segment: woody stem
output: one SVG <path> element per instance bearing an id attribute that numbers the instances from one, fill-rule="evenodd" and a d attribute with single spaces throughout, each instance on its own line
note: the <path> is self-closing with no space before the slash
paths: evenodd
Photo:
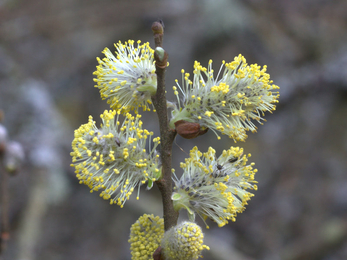
<path id="1" fill-rule="evenodd" d="M 171 174 L 172 146 L 174 139 L 176 135 L 176 131 L 169 129 L 165 89 L 165 76 L 167 60 L 167 55 L 165 52 L 164 58 L 160 59 L 158 55 L 155 53 L 157 84 L 157 92 L 152 98 L 153 104 L 157 112 L 159 123 L 161 139 L 161 152 L 162 174 L 162 178 L 156 182 L 161 193 L 163 205 L 164 225 L 166 231 L 177 224 L 178 214 L 174 209 L 173 202 L 171 198 L 172 194 L 172 178 Z M 153 22 L 152 29 L 154 34 L 155 46 L 158 47 L 162 47 L 163 34 L 164 32 L 162 24 L 159 22 Z"/>

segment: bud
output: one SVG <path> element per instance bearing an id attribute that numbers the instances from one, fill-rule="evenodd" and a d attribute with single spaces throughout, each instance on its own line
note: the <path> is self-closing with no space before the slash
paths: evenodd
<path id="1" fill-rule="evenodd" d="M 165 50 L 161 47 L 156 47 L 155 49 L 155 53 L 157 54 L 160 61 L 163 61 L 165 53 Z"/>
<path id="2" fill-rule="evenodd" d="M 156 47 L 155 52 L 155 54 L 156 66 L 160 68 L 165 69 L 168 65 L 167 58 L 168 60 L 168 55 L 162 47 Z"/>
<path id="3" fill-rule="evenodd" d="M 162 253 L 166 260 L 194 260 L 198 259 L 203 249 L 209 250 L 209 246 L 203 245 L 203 240 L 204 236 L 202 232 L 200 227 L 196 224 L 192 222 L 183 222 L 177 226 L 173 227 L 165 233 L 161 243 Z"/>
<path id="4" fill-rule="evenodd" d="M 164 25 L 162 20 L 159 20 L 153 23 L 151 28 L 153 32 L 154 35 L 159 34 L 163 34 L 164 32 Z"/>
<path id="5" fill-rule="evenodd" d="M 153 255 L 159 246 L 164 233 L 164 220 L 157 216 L 144 214 L 131 226 L 130 233 L 130 237 L 128 241 L 130 243 L 130 247 L 132 258 L 132 260 L 153 260 Z"/>
<path id="6" fill-rule="evenodd" d="M 197 137 L 197 136 L 205 134 L 208 130 L 208 128 L 204 129 L 204 128 L 199 125 L 201 124 L 189 122 L 182 120 L 178 120 L 180 121 L 175 122 L 175 129 L 179 135 L 183 137 L 183 138 L 190 139 Z"/>

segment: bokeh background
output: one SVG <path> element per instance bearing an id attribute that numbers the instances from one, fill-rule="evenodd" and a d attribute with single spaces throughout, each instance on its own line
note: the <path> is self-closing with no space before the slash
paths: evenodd
<path id="1" fill-rule="evenodd" d="M 162 217 L 161 199 L 156 187 L 149 192 L 142 190 L 139 202 L 134 197 L 121 209 L 90 193 L 88 187 L 79 184 L 70 165 L 70 154 L 74 130 L 87 121 L 89 114 L 97 119 L 107 106 L 94 86 L 92 74 L 97 64 L 96 57 L 102 57 L 101 51 L 106 47 L 114 50 L 113 43 L 130 39 L 153 42 L 151 24 L 160 17 L 165 23 L 164 47 L 169 54 L 170 65 L 167 71 L 167 85 L 168 99 L 174 101 L 172 88 L 175 79 L 181 79 L 181 68 L 191 73 L 194 59 L 205 65 L 213 58 L 215 70 L 223 60 L 230 61 L 241 52 L 249 62 L 267 66 L 274 83 L 280 86 L 280 102 L 275 113 L 266 115 L 267 122 L 259 128 L 258 133 L 250 135 L 246 142 L 234 144 L 228 137 L 219 142 L 211 131 L 204 136 L 188 141 L 177 137 L 174 147 L 174 166 L 179 174 L 179 164 L 194 145 L 204 151 L 211 145 L 219 152 L 233 145 L 244 147 L 256 164 L 259 187 L 244 213 L 238 215 L 237 221 L 220 229 L 212 222 L 208 231 L 201 222 L 210 251 L 203 252 L 205 260 L 280 260 L 334 260 L 347 259 L 347 34 L 347 0 L 163 0 L 159 1 L 71 0 L 0 0 L 0 107 L 6 116 L 2 123 L 7 127 L 11 138 L 21 142 L 25 148 L 26 160 L 20 172 L 10 179 L 10 214 L 11 236 L 7 250 L 2 256 L 2 260 L 125 260 L 130 259 L 128 240 L 130 226 L 142 213 L 153 213 Z M 158 133 L 155 113 L 146 113 L 143 117 L 147 128 Z M 185 219 L 187 214 L 183 211 L 180 218 Z"/>

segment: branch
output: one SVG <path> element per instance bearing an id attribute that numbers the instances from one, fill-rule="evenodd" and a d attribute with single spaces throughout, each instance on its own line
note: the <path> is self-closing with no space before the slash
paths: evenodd
<path id="1" fill-rule="evenodd" d="M 1 212 L 1 226 L 0 247 L 0 255 L 5 251 L 9 238 L 9 214 L 8 210 L 9 206 L 8 200 L 9 202 L 8 193 L 8 173 L 2 168 L 4 167 L 0 167 L 1 169 Z"/>
<path id="2" fill-rule="evenodd" d="M 155 96 L 152 96 L 152 102 L 157 112 L 159 123 L 161 139 L 161 151 L 162 173 L 162 178 L 156 182 L 162 195 L 163 207 L 164 227 L 166 231 L 177 224 L 178 214 L 174 209 L 172 199 L 171 201 L 172 191 L 171 161 L 172 153 L 172 145 L 177 131 L 169 129 L 166 100 L 165 89 L 165 74 L 168 54 L 165 52 L 163 57 L 159 57 L 155 51 L 156 70 L 157 78 L 157 91 Z M 155 47 L 162 47 L 162 43 L 164 31 L 162 22 L 153 22 L 152 28 L 153 34 L 154 32 Z"/>

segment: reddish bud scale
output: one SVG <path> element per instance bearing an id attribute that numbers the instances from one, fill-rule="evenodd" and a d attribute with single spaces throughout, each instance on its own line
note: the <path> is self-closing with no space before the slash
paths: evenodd
<path id="1" fill-rule="evenodd" d="M 178 120 L 178 121 L 173 124 L 175 124 L 175 128 L 178 134 L 184 138 L 187 139 L 192 139 L 197 137 L 197 136 L 205 134 L 208 130 L 208 128 L 204 129 L 201 127 L 199 123 L 188 122 L 184 120 Z"/>
<path id="2" fill-rule="evenodd" d="M 153 259 L 156 260 L 164 260 L 161 253 L 162 249 L 160 245 L 153 254 Z"/>

